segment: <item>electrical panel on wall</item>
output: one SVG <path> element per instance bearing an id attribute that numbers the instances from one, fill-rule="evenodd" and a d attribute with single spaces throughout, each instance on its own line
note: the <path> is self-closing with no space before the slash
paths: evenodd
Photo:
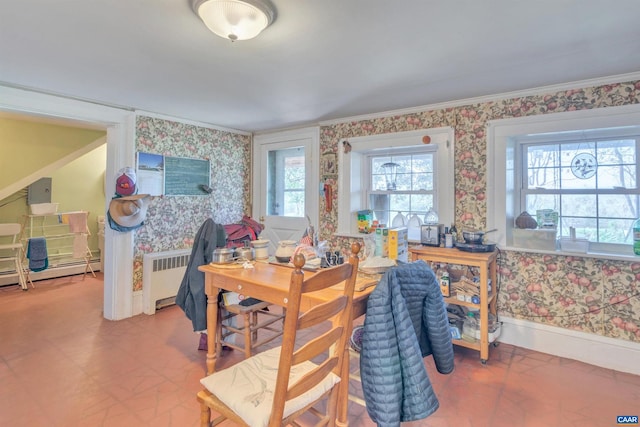
<path id="1" fill-rule="evenodd" d="M 52 178 L 48 177 L 49 178 L 42 178 L 28 186 L 27 199 L 27 205 L 42 203 L 51 203 L 51 198 Z"/>

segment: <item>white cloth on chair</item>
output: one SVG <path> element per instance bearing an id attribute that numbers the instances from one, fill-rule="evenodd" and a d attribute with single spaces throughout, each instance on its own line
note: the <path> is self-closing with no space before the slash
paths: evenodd
<path id="1" fill-rule="evenodd" d="M 232 366 L 201 379 L 201 384 L 239 415 L 248 424 L 254 427 L 267 427 L 272 407 L 281 348 L 277 347 L 272 349 L 259 353 Z M 285 417 L 304 407 L 308 404 L 316 400 L 341 380 L 336 374 L 330 373 L 322 382 L 301 395 L 288 402 L 285 406 L 284 415 Z M 291 368 L 290 382 L 294 383 L 299 380 L 316 366 L 313 362 L 306 361 Z"/>

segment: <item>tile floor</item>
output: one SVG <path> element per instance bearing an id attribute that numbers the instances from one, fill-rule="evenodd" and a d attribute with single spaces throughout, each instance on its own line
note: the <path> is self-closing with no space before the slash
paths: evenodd
<path id="1" fill-rule="evenodd" d="M 194 395 L 200 389 L 199 380 L 205 373 L 205 352 L 197 351 L 198 337 L 191 330 L 191 325 L 179 308 L 174 306 L 161 309 L 154 316 L 142 315 L 120 321 L 107 321 L 102 316 L 103 289 L 100 274 L 98 280 L 76 276 L 36 282 L 36 287 L 25 292 L 14 286 L 0 288 L 0 426 L 23 427 L 62 427 L 79 426 L 122 427 L 149 426 L 198 427 L 199 411 Z M 640 415 L 640 377 L 502 344 L 493 348 L 487 366 L 480 364 L 477 352 L 456 347 L 456 369 L 450 376 L 437 374 L 430 358 L 424 360 L 440 402 L 440 408 L 429 418 L 403 425 L 440 427 L 491 426 L 554 426 L 599 427 L 616 425 L 616 415 Z M 354 427 L 375 426 L 362 407 L 352 404 L 350 408 L 350 425 Z M 224 364 L 232 364 L 239 356 L 239 352 L 225 352 Z"/>

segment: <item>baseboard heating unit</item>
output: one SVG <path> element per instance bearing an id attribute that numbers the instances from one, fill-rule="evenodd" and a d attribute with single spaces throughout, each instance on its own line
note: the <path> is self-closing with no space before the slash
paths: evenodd
<path id="1" fill-rule="evenodd" d="M 189 260 L 191 249 L 176 250 L 144 254 L 143 259 L 143 312 L 149 315 L 153 315 L 158 309 L 175 303 L 175 298 L 180 285 L 185 273 Z"/>

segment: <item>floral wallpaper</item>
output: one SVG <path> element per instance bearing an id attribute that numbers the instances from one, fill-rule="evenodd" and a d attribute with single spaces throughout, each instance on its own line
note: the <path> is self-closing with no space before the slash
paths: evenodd
<path id="1" fill-rule="evenodd" d="M 632 341 L 640 342 L 640 262 L 627 262 L 577 257 L 543 255 L 511 251 L 500 255 L 498 309 L 500 314 L 569 329 Z M 451 108 L 330 125 L 321 127 L 320 152 L 336 152 L 340 142 L 351 137 L 451 126 L 455 130 L 455 221 L 458 228 L 485 229 L 487 220 L 486 189 L 487 122 L 491 120 L 624 105 L 640 103 L 640 80 L 586 88 L 580 88 L 530 96 L 500 100 Z M 337 181 L 329 181 L 334 188 L 333 210 L 325 213 L 324 199 L 320 198 L 320 238 L 330 240 L 334 247 L 347 251 L 352 240 L 345 238 L 331 238 L 337 227 Z"/>
<path id="2" fill-rule="evenodd" d="M 136 122 L 136 151 L 158 154 L 175 157 L 185 157 L 211 160 L 211 185 L 213 193 L 201 196 L 172 196 L 154 197 L 149 205 L 144 225 L 134 232 L 134 291 L 142 290 L 142 261 L 144 253 L 165 251 L 192 247 L 194 237 L 202 223 L 210 216 L 215 222 L 225 224 L 238 222 L 249 209 L 250 203 L 250 136 L 138 115 Z"/>

